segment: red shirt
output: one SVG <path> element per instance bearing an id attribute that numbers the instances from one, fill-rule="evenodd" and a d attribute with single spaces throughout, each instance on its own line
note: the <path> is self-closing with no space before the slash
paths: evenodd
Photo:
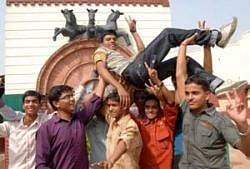
<path id="1" fill-rule="evenodd" d="M 175 125 L 177 114 L 177 110 L 175 106 L 170 107 L 172 106 L 166 105 L 162 113 L 158 115 L 155 119 L 151 120 L 145 119 L 134 119 L 137 123 L 140 130 L 143 142 L 143 147 L 140 158 L 140 169 L 172 169 L 173 151 L 174 133 Z"/>

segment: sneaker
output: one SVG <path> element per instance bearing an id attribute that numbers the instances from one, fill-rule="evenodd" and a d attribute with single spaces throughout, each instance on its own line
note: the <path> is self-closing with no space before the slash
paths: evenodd
<path id="1" fill-rule="evenodd" d="M 239 81 L 229 85 L 230 86 L 225 86 L 217 91 L 216 90 L 216 95 L 217 97 L 221 97 L 225 96 L 225 94 L 231 90 L 236 89 L 236 92 L 239 93 L 243 92 L 248 86 L 248 82 L 245 80 L 241 81 Z"/>
<path id="2" fill-rule="evenodd" d="M 221 39 L 220 40 L 217 44 L 217 46 L 222 47 L 220 48 L 225 48 L 229 41 L 236 29 L 237 25 L 237 19 L 238 21 L 237 17 L 233 17 L 230 23 L 227 24 L 220 27 L 220 31 L 222 35 Z"/>

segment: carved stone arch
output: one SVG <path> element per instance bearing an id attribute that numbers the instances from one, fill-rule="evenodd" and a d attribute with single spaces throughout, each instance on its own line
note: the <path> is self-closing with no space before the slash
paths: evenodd
<path id="1" fill-rule="evenodd" d="M 79 39 L 80 40 L 75 40 L 64 45 L 60 48 L 53 54 L 50 57 L 43 66 L 39 74 L 37 81 L 36 89 L 43 94 L 47 93 L 50 88 L 55 85 L 66 84 L 70 86 L 74 87 L 78 86 L 83 76 L 91 77 L 91 70 L 95 69 L 95 65 L 92 60 L 92 56 L 94 52 L 99 45 L 97 40 L 93 40 Z M 132 53 L 126 48 L 118 44 L 118 51 L 122 53 L 124 56 L 131 57 Z"/>

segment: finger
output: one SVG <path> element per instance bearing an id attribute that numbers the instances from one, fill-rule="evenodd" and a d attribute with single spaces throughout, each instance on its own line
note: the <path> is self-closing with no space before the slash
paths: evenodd
<path id="1" fill-rule="evenodd" d="M 124 102 L 124 97 L 122 96 L 120 96 L 120 103 L 121 107 L 123 107 L 125 103 L 124 104 L 125 100 Z"/>
<path id="2" fill-rule="evenodd" d="M 203 29 L 207 28 L 206 27 L 206 21 L 204 20 L 203 19 L 202 24 Z"/>
<path id="3" fill-rule="evenodd" d="M 150 89 L 151 86 L 150 86 L 146 83 L 145 82 L 145 86 Z"/>
<path id="4" fill-rule="evenodd" d="M 231 97 L 229 93 L 230 92 L 226 92 L 226 97 L 230 105 L 233 105 L 233 102 Z"/>
<path id="5" fill-rule="evenodd" d="M 150 63 L 150 69 L 154 69 L 154 66 L 155 60 L 152 60 L 152 63 Z"/>
<path id="6" fill-rule="evenodd" d="M 126 22 L 128 23 L 128 18 L 126 17 L 124 17 Z"/>
<path id="7" fill-rule="evenodd" d="M 130 96 L 128 96 L 126 102 L 127 100 L 126 107 L 127 108 L 131 107 L 130 106 Z"/>
<path id="8" fill-rule="evenodd" d="M 150 69 L 147 63 L 145 61 L 144 64 L 147 70 L 149 70 Z"/>
<path id="9" fill-rule="evenodd" d="M 190 37 L 187 39 L 190 41 L 196 40 L 194 39 L 197 37 L 198 33 L 197 32 L 195 33 Z"/>
<path id="10" fill-rule="evenodd" d="M 198 21 L 198 26 L 201 30 L 202 29 L 201 25 L 201 21 Z"/>
<path id="11" fill-rule="evenodd" d="M 130 14 L 129 17 L 130 22 L 132 20 Z"/>
<path id="12" fill-rule="evenodd" d="M 149 79 L 150 86 L 153 87 L 154 85 L 151 79 Z"/>

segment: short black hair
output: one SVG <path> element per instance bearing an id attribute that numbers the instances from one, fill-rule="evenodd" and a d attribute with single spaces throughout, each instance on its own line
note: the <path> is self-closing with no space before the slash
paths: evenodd
<path id="1" fill-rule="evenodd" d="M 144 107 L 146 103 L 146 102 L 150 100 L 152 100 L 156 101 L 159 108 L 161 108 L 160 104 L 160 100 L 153 94 L 148 94 L 150 95 L 147 95 L 144 101 Z"/>
<path id="2" fill-rule="evenodd" d="M 187 78 L 187 80 L 185 82 L 186 86 L 188 84 L 194 83 L 203 87 L 201 88 L 205 91 L 209 91 L 211 92 L 210 86 L 209 82 L 198 73 L 199 74 L 195 74 Z"/>
<path id="3" fill-rule="evenodd" d="M 103 42 L 103 40 L 106 35 L 115 35 L 117 38 L 117 34 L 115 30 L 104 30 L 100 37 L 101 42 Z"/>
<path id="4" fill-rule="evenodd" d="M 112 91 L 106 98 L 106 101 L 111 100 L 111 101 L 120 102 L 120 98 L 118 92 L 116 90 Z"/>
<path id="5" fill-rule="evenodd" d="M 54 110 L 58 110 L 57 109 L 53 104 L 53 101 L 59 101 L 60 98 L 63 93 L 69 92 L 73 92 L 73 88 L 67 85 L 58 85 L 54 86 L 49 90 L 48 95 L 48 99 L 50 104 Z"/>
<path id="6" fill-rule="evenodd" d="M 32 90 L 27 90 L 24 94 L 22 100 L 24 103 L 25 98 L 29 96 L 32 96 L 37 98 L 40 104 L 41 100 L 41 96 L 42 97 L 40 93 L 36 91 Z"/>

